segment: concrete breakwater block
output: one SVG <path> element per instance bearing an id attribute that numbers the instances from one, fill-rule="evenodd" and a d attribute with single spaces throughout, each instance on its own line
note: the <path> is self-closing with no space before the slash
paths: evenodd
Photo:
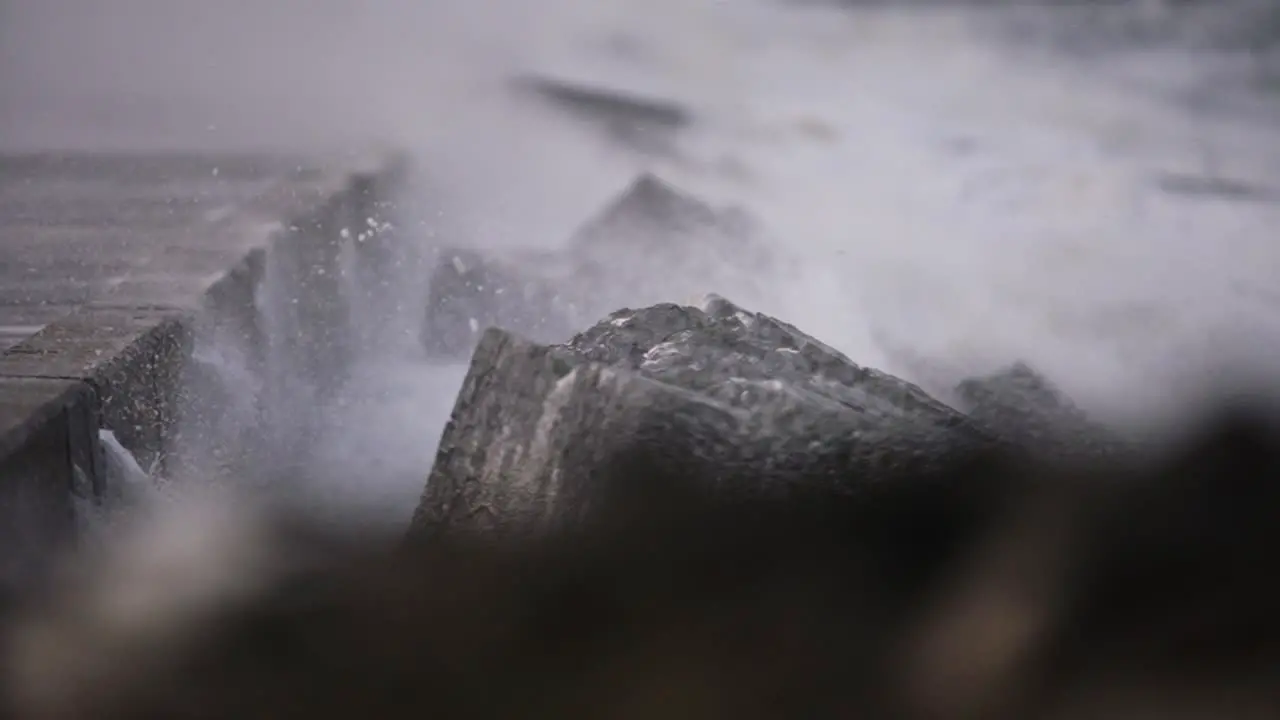
<path id="1" fill-rule="evenodd" d="M 92 495 L 92 480 L 97 450 L 96 433 L 100 418 L 89 386 L 71 379 L 0 377 L 0 498 L 0 590 L 11 590 L 37 580 L 47 568 L 50 556 L 68 548 L 74 537 L 75 515 L 72 495 Z"/>
<path id="2" fill-rule="evenodd" d="M 32 153 L 0 156 L 0 386 L 0 587 L 29 583 L 61 547 L 79 542 L 77 507 L 99 509 L 112 502 L 108 465 L 101 438 L 108 435 L 147 472 L 166 477 L 182 461 L 181 435 L 201 435 L 219 415 L 209 396 L 192 388 L 193 349 L 201 342 L 197 318 L 260 350 L 266 329 L 258 306 L 262 288 L 274 281 L 276 291 L 289 295 L 289 345 L 281 354 L 302 373 L 340 377 L 345 357 L 333 336 L 350 322 L 335 281 L 344 251 L 359 265 L 373 263 L 346 229 L 368 222 L 403 170 L 399 157 L 350 153 L 321 157 L 186 153 Z"/>
<path id="3" fill-rule="evenodd" d="M 726 500 L 791 496 L 812 491 L 826 496 L 859 493 L 903 477 L 918 480 L 992 449 L 1017 457 L 1085 462 L 1129 449 L 1119 437 L 1091 421 L 1040 374 L 1020 362 L 1000 373 L 964 381 L 957 390 L 958 408 L 943 403 L 908 381 L 860 365 L 792 325 L 711 294 L 700 307 L 666 304 L 616 311 L 564 344 L 540 345 L 503 330 L 489 328 L 477 348 L 410 527 L 411 538 L 454 533 L 523 533 L 576 526 L 626 488 L 616 486 L 615 478 L 633 478 L 636 466 L 656 477 L 676 478 Z"/>
<path id="4" fill-rule="evenodd" d="M 139 458 L 145 467 L 159 461 L 177 410 L 180 375 L 191 345 L 191 334 L 183 322 L 183 314 L 175 310 L 88 306 L 75 311 L 0 355 L 0 376 L 61 378 L 83 381 L 100 409 L 102 426 L 111 429 Z"/>
<path id="5" fill-rule="evenodd" d="M 763 276 L 762 271 L 775 263 L 756 221 L 738 207 L 716 208 L 650 174 L 643 174 L 571 237 L 563 249 L 551 252 L 485 252 L 452 248 L 441 250 L 431 278 L 422 333 L 423 342 L 432 358 L 459 361 L 469 356 L 487 326 L 505 328 L 540 343 L 566 342 L 576 330 L 619 307 L 658 302 L 665 298 L 697 296 L 710 287 L 743 287 Z"/>
<path id="6" fill-rule="evenodd" d="M 455 532 L 528 532 L 578 523 L 611 492 L 608 469 L 616 462 L 643 462 L 662 475 L 685 478 L 727 499 L 809 491 L 849 493 L 898 475 L 918 475 L 946 465 L 970 451 L 1000 442 L 963 413 L 940 403 L 906 381 L 861 366 L 789 324 L 713 296 L 701 308 L 668 304 L 616 312 L 563 345 L 537 345 L 501 330 L 489 329 L 476 351 L 409 532 L 416 537 Z"/>

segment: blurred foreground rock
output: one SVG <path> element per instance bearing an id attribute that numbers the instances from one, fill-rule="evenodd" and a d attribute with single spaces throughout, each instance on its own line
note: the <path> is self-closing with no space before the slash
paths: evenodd
<path id="1" fill-rule="evenodd" d="M 444 249 L 431 278 L 422 338 L 431 358 L 463 362 L 469 356 L 485 327 L 501 327 L 541 343 L 566 342 L 576 330 L 619 307 L 649 304 L 670 298 L 700 295 L 708 287 L 747 287 L 775 262 L 762 241 L 756 223 L 744 212 L 735 208 L 714 208 L 647 173 L 636 179 L 619 197 L 577 231 L 561 251 L 541 253 Z"/>
<path id="2" fill-rule="evenodd" d="M 964 414 L 939 402 L 908 382 L 861 366 L 792 326 L 713 296 L 700 308 L 670 304 L 616 312 L 564 345 L 540 346 L 501 330 L 489 330 L 476 351 L 412 525 L 412 535 L 459 531 L 524 532 L 580 523 L 611 489 L 595 481 L 612 464 L 633 456 L 647 458 L 656 474 L 684 477 L 726 499 L 784 496 L 797 491 L 850 492 L 893 476 L 919 474 L 954 461 L 960 454 L 998 442 Z"/>
<path id="3" fill-rule="evenodd" d="M 309 523 L 226 502 L 195 508 L 128 532 L 121 543 L 95 545 L 49 585 L 1 607 L 0 717 L 22 720 L 293 719 L 367 717 L 382 720 L 614 719 L 771 720 L 788 717 L 917 720 L 1250 720 L 1279 717 L 1280 587 L 1270 571 L 1280 534 L 1274 511 L 1280 503 L 1280 440 L 1274 405 L 1269 412 L 1200 415 L 1197 432 L 1154 466 L 1104 465 L 1084 474 L 1049 464 L 964 464 L 866 487 L 864 492 L 725 506 L 695 492 L 666 495 L 662 474 L 633 464 L 609 470 L 658 489 L 642 502 L 600 507 L 601 521 L 563 534 L 496 542 L 390 543 L 379 533 Z"/>

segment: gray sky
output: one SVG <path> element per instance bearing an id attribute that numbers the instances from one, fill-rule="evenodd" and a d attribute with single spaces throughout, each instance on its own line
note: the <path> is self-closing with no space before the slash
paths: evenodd
<path id="1" fill-rule="evenodd" d="M 504 26 L 500 23 L 473 21 L 500 2 L 480 0 L 472 4 L 399 0 L 0 0 L 0 143 L 75 146 L 330 143 L 389 132 L 391 100 L 422 93 L 441 75 L 465 43 L 478 42 Z"/>

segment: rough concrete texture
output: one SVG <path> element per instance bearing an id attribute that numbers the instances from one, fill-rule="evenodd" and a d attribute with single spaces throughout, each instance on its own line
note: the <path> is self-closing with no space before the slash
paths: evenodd
<path id="1" fill-rule="evenodd" d="M 251 313 L 264 266 L 264 247 L 285 248 L 291 271 L 305 277 L 298 303 L 307 313 L 342 313 L 330 301 L 343 229 L 352 225 L 374 200 L 379 173 L 391 166 L 367 155 L 311 159 L 285 156 L 249 155 L 35 153 L 0 156 L 0 531 L 6 551 L 0 579 L 20 578 L 42 549 L 74 535 L 70 500 L 77 468 L 87 493 L 95 497 L 102 491 L 97 465 L 97 428 L 107 427 L 147 467 L 161 468 L 191 347 L 191 321 L 202 309 L 240 318 L 245 333 L 259 333 Z M 328 359 L 333 353 L 315 353 L 317 338 L 298 335 L 299 352 Z"/>
<path id="2" fill-rule="evenodd" d="M 552 415 L 563 406 L 551 400 L 559 383 L 572 368 L 554 358 L 549 349 L 496 329 L 488 329 L 480 340 L 440 444 L 440 450 L 410 525 L 410 536 L 417 538 L 440 533 L 509 530 L 523 531 L 543 526 L 563 512 L 556 473 L 550 472 L 553 457 L 566 449 L 562 437 L 550 437 L 554 424 L 543 421 L 544 415 Z"/>
<path id="3" fill-rule="evenodd" d="M 613 468 L 639 462 L 660 477 L 683 477 L 722 498 L 783 497 L 814 490 L 855 495 L 872 486 L 940 468 L 971 451 L 996 447 L 1001 442 L 965 415 L 937 401 L 909 382 L 860 365 L 792 325 L 711 296 L 701 308 L 664 304 L 638 310 L 620 309 L 561 346 L 540 346 L 495 329 L 487 331 L 475 353 L 410 528 L 412 538 L 454 533 L 523 533 L 579 524 L 615 490 Z M 1038 420 L 1043 408 L 1030 401 L 1026 415 Z"/>
<path id="4" fill-rule="evenodd" d="M 0 378 L 0 589 L 28 582 L 46 567 L 45 562 L 76 536 L 72 492 L 83 493 L 82 479 L 92 474 L 96 455 L 96 417 L 87 386 L 72 379 Z"/>
<path id="5" fill-rule="evenodd" d="M 57 154 L 0 155 L 0 240 L 5 248 L 0 266 L 0 331 L 8 347 L 79 306 L 94 302 L 125 307 L 152 306 L 194 309 L 206 289 L 253 248 L 265 245 L 272 230 L 336 193 L 347 179 L 342 164 L 318 165 L 287 157 Z"/>
<path id="6" fill-rule="evenodd" d="M 156 461 L 163 450 L 166 430 L 172 423 L 183 361 L 190 349 L 190 335 L 180 313 L 163 309 L 135 309 L 87 306 L 74 312 L 14 346 L 0 357 L 0 376 L 62 378 L 84 380 L 100 407 L 102 423 L 136 454 L 144 469 Z"/>

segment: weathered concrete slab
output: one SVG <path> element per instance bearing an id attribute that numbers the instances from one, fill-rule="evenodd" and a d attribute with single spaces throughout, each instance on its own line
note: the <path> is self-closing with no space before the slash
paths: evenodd
<path id="1" fill-rule="evenodd" d="M 933 471 L 969 452 L 995 447 L 999 442 L 970 419 L 901 379 L 862 366 L 785 322 L 743 308 L 713 296 L 700 308 L 664 304 L 640 310 L 619 310 L 562 346 L 541 346 L 493 328 L 483 336 L 440 442 L 439 452 L 409 530 L 412 538 L 452 533 L 522 533 L 578 524 L 615 489 L 612 468 L 642 462 L 663 477 L 682 478 L 725 499 L 783 496 L 815 490 L 853 495 L 865 487 Z"/>
<path id="2" fill-rule="evenodd" d="M 149 305 L 195 308 L 206 289 L 252 248 L 267 245 L 272 234 L 342 190 L 356 170 L 369 171 L 355 162 L 306 160 L 287 156 L 149 154 L 34 154 L 0 155 L 0 334 L 5 348 L 55 318 L 85 304 L 110 298 L 122 306 Z"/>
<path id="3" fill-rule="evenodd" d="M 73 311 L 75 305 L 49 304 L 31 306 L 24 304 L 3 307 L 0 311 L 3 315 L 3 324 L 0 324 L 0 352 L 36 333 L 45 326 Z"/>
<path id="4" fill-rule="evenodd" d="M 106 308 L 89 306 L 75 311 L 0 355 L 0 377 L 55 378 L 85 381 L 100 409 L 102 426 L 115 432 L 121 443 L 132 450 L 145 468 L 158 457 L 175 413 L 176 395 L 185 358 L 189 350 L 190 337 L 181 314 L 171 310 Z"/>
<path id="5" fill-rule="evenodd" d="M 72 494 L 91 492 L 83 483 L 94 474 L 97 420 L 88 386 L 76 381 L 56 379 L 0 378 L 0 587 L 24 583 L 39 574 L 52 553 L 66 546 L 76 536 Z"/>
<path id="6" fill-rule="evenodd" d="M 33 153 L 0 156 L 0 546 L 0 580 L 22 580 L 61 539 L 74 537 L 72 490 L 94 503 L 102 496 L 97 430 L 107 428 L 146 466 L 159 468 L 183 400 L 179 394 L 192 345 L 191 320 L 202 311 L 227 312 L 250 333 L 260 333 L 251 310 L 266 269 L 265 248 L 281 249 L 272 272 L 297 275 L 299 312 L 342 318 L 341 295 L 333 286 L 343 231 L 368 213 L 381 177 L 398 166 L 388 159 L 353 155 L 333 158 L 251 155 Z M 341 353 L 317 351 L 319 331 L 292 338 L 299 356 L 314 360 Z M 333 330 L 334 323 L 303 322 L 303 326 Z"/>

